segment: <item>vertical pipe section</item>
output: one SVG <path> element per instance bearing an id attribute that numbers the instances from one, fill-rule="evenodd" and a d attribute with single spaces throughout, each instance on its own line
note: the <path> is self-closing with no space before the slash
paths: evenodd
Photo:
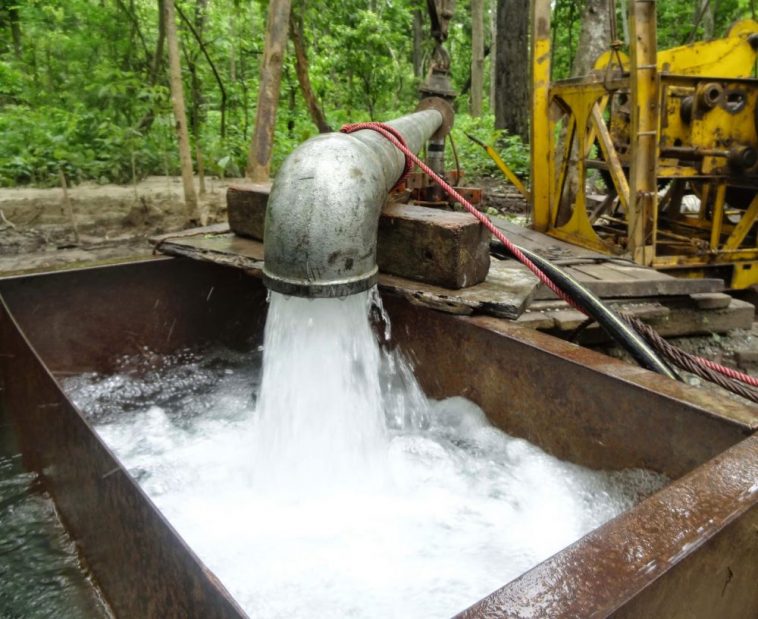
<path id="1" fill-rule="evenodd" d="M 283 164 L 273 184 L 266 214 L 264 241 L 265 252 L 264 281 L 268 288 L 284 294 L 311 297 L 327 297 L 344 296 L 366 290 L 375 285 L 377 276 L 376 249 L 378 218 L 388 193 L 405 169 L 405 156 L 383 136 L 372 130 L 362 130 L 350 134 L 330 133 L 311 138 L 290 154 Z M 386 123 L 401 134 L 410 149 L 416 153 L 443 123 L 443 115 L 435 109 L 427 109 Z"/>
<path id="2" fill-rule="evenodd" d="M 630 198 L 627 218 L 628 234 L 628 250 L 637 264 L 652 265 L 655 253 L 655 235 L 658 203 L 657 186 L 658 136 L 659 120 L 659 94 L 657 64 L 656 29 L 656 4 L 654 0 L 634 0 L 630 5 L 631 46 L 630 71 L 632 110 L 631 127 L 632 152 L 630 174 Z"/>

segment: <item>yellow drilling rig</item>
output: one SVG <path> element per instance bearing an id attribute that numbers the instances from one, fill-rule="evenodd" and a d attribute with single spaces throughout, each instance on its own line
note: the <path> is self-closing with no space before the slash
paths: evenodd
<path id="1" fill-rule="evenodd" d="M 532 7 L 532 51 L 531 208 L 533 228 L 559 239 L 607 254 L 632 258 L 635 262 L 684 277 L 718 276 L 734 289 L 758 284 L 758 79 L 754 79 L 758 46 L 758 23 L 749 19 L 735 23 L 724 38 L 657 51 L 655 1 L 629 0 L 630 53 L 625 55 L 618 40 L 599 58 L 588 77 L 551 82 L 551 0 L 534 0 Z M 588 189 L 593 182 L 606 185 L 605 193 Z"/>

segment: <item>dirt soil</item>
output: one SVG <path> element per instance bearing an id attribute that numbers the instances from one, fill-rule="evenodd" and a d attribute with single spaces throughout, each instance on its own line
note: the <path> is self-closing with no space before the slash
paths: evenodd
<path id="1" fill-rule="evenodd" d="M 146 238 L 153 235 L 180 230 L 186 227 L 188 219 L 183 207 L 181 178 L 177 177 L 149 177 L 135 186 L 103 185 L 88 183 L 67 189 L 74 221 L 66 215 L 62 189 L 14 188 L 0 188 L 0 275 L 53 269 L 90 262 L 109 262 L 150 255 L 152 249 Z M 206 179 L 206 192 L 199 201 L 209 216 L 209 223 L 215 223 L 225 218 L 225 192 L 228 185 L 241 179 Z M 74 232 L 74 224 L 80 234 L 78 243 Z"/>
<path id="2" fill-rule="evenodd" d="M 62 188 L 41 189 L 29 187 L 15 188 L 0 188 L 0 276 L 68 267 L 94 262 L 111 262 L 150 255 L 152 250 L 147 237 L 188 228 L 183 205 L 181 178 L 156 176 L 147 178 L 135 186 L 84 184 L 67 189 L 73 213 L 73 222 L 67 217 Z M 466 184 L 484 188 L 484 209 L 491 214 L 504 216 L 517 221 L 526 221 L 528 204 L 515 188 L 498 177 L 469 178 Z M 206 194 L 201 197 L 201 206 L 209 212 L 209 224 L 225 220 L 225 191 L 229 184 L 244 182 L 243 179 L 206 179 Z M 78 243 L 74 232 L 74 223 L 79 233 Z"/>
<path id="3" fill-rule="evenodd" d="M 483 207 L 490 215 L 500 215 L 510 219 L 515 217 L 526 218 L 529 213 L 529 206 L 527 201 L 515 187 L 504 180 L 502 176 L 485 176 L 473 179 L 464 178 L 465 184 L 482 188 L 483 192 Z"/>

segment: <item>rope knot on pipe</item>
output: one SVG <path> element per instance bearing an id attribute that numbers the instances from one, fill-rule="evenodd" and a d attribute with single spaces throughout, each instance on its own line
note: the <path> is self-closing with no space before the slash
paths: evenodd
<path id="1" fill-rule="evenodd" d="M 338 132 L 348 134 L 362 130 L 372 130 L 381 134 L 398 148 L 403 154 L 405 158 L 405 167 L 399 179 L 390 190 L 392 192 L 399 188 L 411 173 L 415 165 L 413 160 L 408 154 L 409 150 L 403 136 L 395 129 L 387 124 L 379 122 L 361 122 L 357 123 L 349 123 L 342 126 Z"/>

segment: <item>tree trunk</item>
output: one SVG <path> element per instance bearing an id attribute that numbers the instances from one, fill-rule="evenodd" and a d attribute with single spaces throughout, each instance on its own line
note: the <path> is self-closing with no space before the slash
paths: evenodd
<path id="1" fill-rule="evenodd" d="M 707 40 L 713 39 L 715 27 L 713 5 L 712 0 L 697 0 L 695 10 L 695 22 L 697 27 L 698 22 L 702 25 L 703 29 L 704 39 Z M 697 37 L 694 34 L 693 40 Z"/>
<path id="2" fill-rule="evenodd" d="M 199 222 L 198 204 L 194 186 L 192 159 L 187 124 L 177 34 L 173 0 L 163 0 L 164 15 L 169 61 L 169 77 L 172 103 L 176 124 L 176 131 L 178 140 L 185 205 L 188 218 L 191 222 Z"/>
<path id="3" fill-rule="evenodd" d="M 59 179 L 61 184 L 62 194 L 63 210 L 72 228 L 75 243 L 78 245 L 80 242 L 80 237 L 77 224 L 76 219 L 68 192 L 68 183 L 62 166 L 59 166 Z"/>
<path id="4" fill-rule="evenodd" d="M 472 40 L 471 77 L 470 110 L 471 115 L 477 117 L 481 115 L 482 109 L 484 58 L 483 5 L 485 0 L 471 0 Z"/>
<path id="5" fill-rule="evenodd" d="M 495 128 L 504 129 L 509 133 L 520 136 L 527 143 L 529 139 L 529 108 L 530 72 L 528 38 L 530 5 L 530 0 L 497 0 L 497 31 L 495 65 Z"/>
<path id="6" fill-rule="evenodd" d="M 8 14 L 8 19 L 10 27 L 14 51 L 16 58 L 20 58 L 22 51 L 21 29 L 18 5 L 12 2 L 7 10 Z"/>
<path id="7" fill-rule="evenodd" d="M 472 74 L 470 70 L 469 72 L 468 77 L 461 87 L 459 94 L 459 96 L 467 96 L 472 86 Z M 485 46 L 483 54 L 483 58 L 486 60 L 488 58 L 491 49 L 490 46 Z"/>
<path id="8" fill-rule="evenodd" d="M 590 72 L 596 60 L 600 54 L 609 49 L 610 39 L 610 0 L 586 0 L 585 4 L 577 50 L 572 66 L 572 76 L 584 76 Z"/>
<path id="9" fill-rule="evenodd" d="M 290 19 L 290 36 L 292 40 L 295 53 L 295 67 L 300 88 L 306 103 L 312 120 L 317 127 L 320 133 L 325 133 L 333 131 L 332 130 L 318 102 L 309 78 L 308 62 L 303 33 L 303 20 L 301 15 L 296 15 L 293 9 Z"/>
<path id="10" fill-rule="evenodd" d="M 287 39 L 291 0 L 270 0 L 268 12 L 265 43 L 254 132 L 250 147 L 246 172 L 247 176 L 257 183 L 269 180 L 273 140 L 281 79 L 281 71 Z"/>
<path id="11" fill-rule="evenodd" d="M 149 77 L 149 85 L 155 85 L 163 63 L 163 59 L 165 36 L 166 32 L 165 27 L 166 22 L 165 17 L 165 12 L 163 9 L 163 0 L 158 0 L 158 34 L 155 51 Z"/>
<path id="12" fill-rule="evenodd" d="M 196 138 L 196 153 L 197 171 L 199 195 L 203 196 L 206 194 L 205 171 L 203 154 L 200 145 L 199 139 Z M 207 222 L 207 213 L 201 213 L 201 219 L 204 226 Z"/>
<path id="13" fill-rule="evenodd" d="M 220 137 L 225 139 L 226 133 L 226 117 L 227 97 L 226 90 L 219 72 L 208 51 L 203 39 L 205 0 L 203 0 L 202 7 L 197 9 L 196 14 L 196 24 L 194 27 L 178 5 L 176 7 L 182 20 L 188 28 L 196 41 L 213 74 L 219 89 L 220 97 Z M 195 54 L 188 63 L 193 79 L 192 83 L 193 89 L 193 106 L 196 101 L 196 96 L 202 99 L 202 92 L 195 89 L 199 88 L 199 83 L 195 67 Z M 195 116 L 196 110 L 193 110 L 193 130 L 195 127 Z"/>
<path id="14" fill-rule="evenodd" d="M 133 48 L 135 35 L 139 39 L 143 50 L 146 66 L 150 66 L 151 55 L 144 37 L 142 33 L 138 17 L 135 12 L 135 8 L 132 1 L 128 6 L 121 0 L 116 0 L 119 7 L 123 12 L 131 23 L 130 47 Z M 124 60 L 124 66 L 128 68 L 133 68 L 133 60 L 135 55 L 131 49 Z"/>
<path id="15" fill-rule="evenodd" d="M 153 86 L 157 83 L 164 60 L 165 24 L 165 12 L 163 9 L 163 0 L 157 0 L 158 6 L 158 35 L 152 62 L 149 70 L 148 79 L 148 85 Z M 155 109 L 151 106 L 145 113 L 140 121 L 137 123 L 136 130 L 144 135 L 150 130 L 155 118 Z"/>
<path id="16" fill-rule="evenodd" d="M 229 31 L 228 36 L 230 48 L 229 49 L 229 75 L 230 81 L 233 85 L 237 80 L 236 49 L 236 42 L 237 38 L 235 25 L 236 21 L 234 15 L 230 15 L 228 23 L 228 29 Z"/>
<path id="17" fill-rule="evenodd" d="M 498 0 L 489 0 L 490 28 L 490 90 L 489 94 L 490 110 L 495 110 L 496 100 L 496 59 L 497 53 L 496 49 L 497 37 L 497 8 Z"/>
<path id="18" fill-rule="evenodd" d="M 422 48 L 423 36 L 423 15 L 421 9 L 417 7 L 413 11 L 413 44 L 412 59 L 414 72 L 414 76 L 420 79 L 423 75 L 423 52 Z"/>

